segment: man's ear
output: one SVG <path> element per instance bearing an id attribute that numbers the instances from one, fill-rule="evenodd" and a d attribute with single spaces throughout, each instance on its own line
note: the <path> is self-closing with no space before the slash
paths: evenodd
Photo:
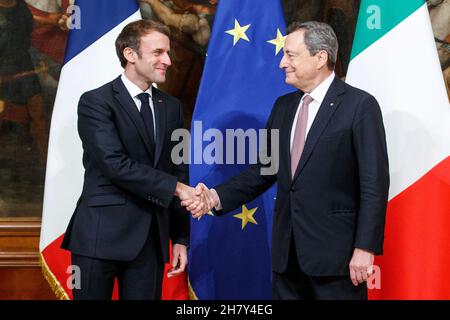
<path id="1" fill-rule="evenodd" d="M 123 55 L 128 62 L 134 64 L 137 58 L 137 55 L 135 51 L 132 49 L 128 47 L 127 47 L 122 51 Z"/>
<path id="2" fill-rule="evenodd" d="M 318 64 L 317 69 L 321 69 L 325 66 L 327 66 L 328 60 L 329 59 L 328 52 L 324 50 L 320 50 L 317 54 L 318 60 Z"/>

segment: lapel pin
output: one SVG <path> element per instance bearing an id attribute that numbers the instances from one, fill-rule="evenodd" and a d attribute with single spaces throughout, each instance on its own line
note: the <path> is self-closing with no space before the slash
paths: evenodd
<path id="1" fill-rule="evenodd" d="M 160 99 L 159 98 L 158 102 L 161 103 L 164 101 Z"/>
<path id="2" fill-rule="evenodd" d="M 330 106 L 334 106 L 334 103 L 330 103 Z"/>

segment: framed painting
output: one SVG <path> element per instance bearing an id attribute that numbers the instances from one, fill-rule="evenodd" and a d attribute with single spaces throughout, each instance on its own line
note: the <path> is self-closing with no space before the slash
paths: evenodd
<path id="1" fill-rule="evenodd" d="M 66 9 L 70 4 L 70 0 L 0 0 L 0 143 L 1 147 L 0 158 L 0 217 L 41 217 L 49 126 L 50 118 L 66 43 L 67 31 L 65 27 Z"/>

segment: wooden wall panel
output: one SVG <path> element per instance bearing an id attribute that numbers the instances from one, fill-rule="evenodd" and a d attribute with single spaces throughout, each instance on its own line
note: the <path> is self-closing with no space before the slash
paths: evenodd
<path id="1" fill-rule="evenodd" d="M 39 264 L 39 239 L 41 222 L 39 218 L 0 218 L 0 300 L 23 299 L 31 300 L 38 299 L 56 299 L 43 276 Z"/>

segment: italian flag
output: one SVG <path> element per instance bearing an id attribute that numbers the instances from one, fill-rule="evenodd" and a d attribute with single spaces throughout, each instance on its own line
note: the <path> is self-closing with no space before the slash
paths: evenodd
<path id="1" fill-rule="evenodd" d="M 375 265 L 380 267 L 380 284 L 378 289 L 369 290 L 369 298 L 374 299 L 450 299 L 450 209 L 450 108 L 433 36 L 428 10 L 424 0 L 393 1 L 389 0 L 362 0 L 355 35 L 347 78 L 348 83 L 367 91 L 376 97 L 382 110 L 387 137 L 391 183 L 389 195 L 383 256 L 375 258 Z"/>

